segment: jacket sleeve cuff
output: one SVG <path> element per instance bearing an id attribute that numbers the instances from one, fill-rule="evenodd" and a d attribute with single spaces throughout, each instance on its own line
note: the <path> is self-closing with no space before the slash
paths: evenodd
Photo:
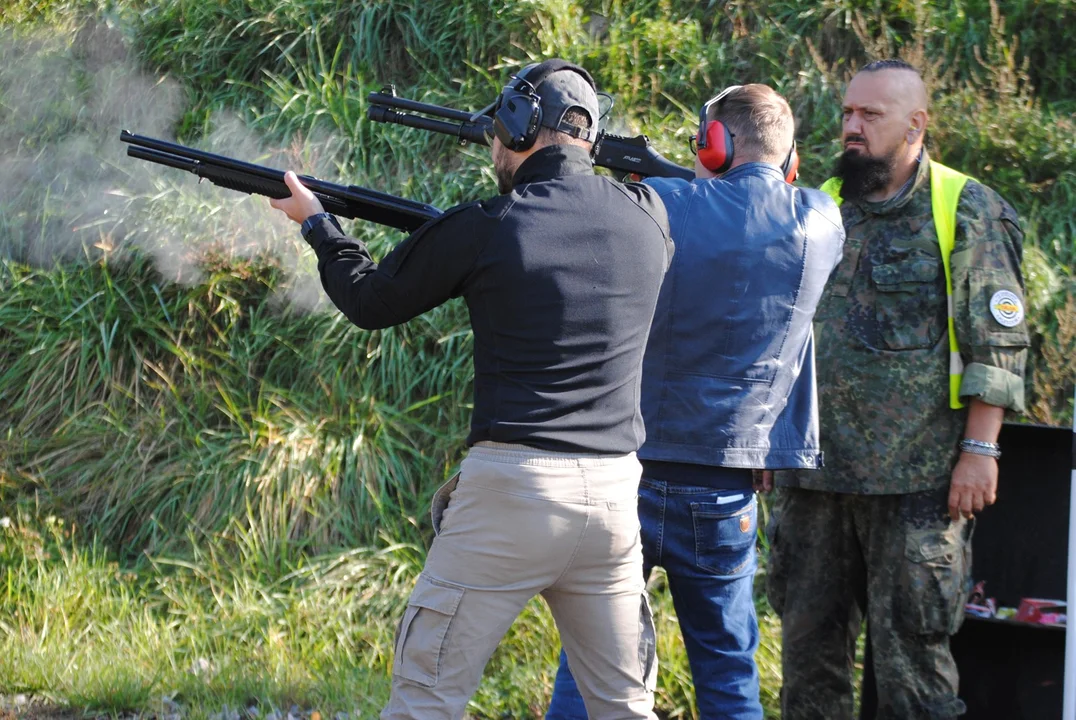
<path id="1" fill-rule="evenodd" d="M 340 228 L 338 220 L 332 215 L 327 214 L 313 223 L 309 232 L 303 237 L 306 241 L 314 250 L 316 254 L 320 257 L 320 251 L 322 247 L 327 241 L 336 240 L 345 236 L 341 228 Z"/>
<path id="2" fill-rule="evenodd" d="M 1024 387 L 1023 379 L 1010 371 L 980 363 L 971 363 L 964 368 L 959 395 L 963 398 L 977 398 L 987 404 L 1005 408 L 1021 413 L 1025 411 Z"/>

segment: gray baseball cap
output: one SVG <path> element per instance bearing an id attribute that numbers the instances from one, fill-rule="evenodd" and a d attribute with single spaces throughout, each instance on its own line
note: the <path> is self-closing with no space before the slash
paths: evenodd
<path id="1" fill-rule="evenodd" d="M 597 137 L 599 116 L 598 98 L 594 89 L 580 73 L 565 68 L 552 73 L 543 80 L 536 89 L 536 93 L 541 99 L 540 104 L 542 108 L 542 125 L 592 142 Z M 586 113 L 590 121 L 590 128 L 582 134 L 575 126 L 563 122 L 565 113 L 572 108 L 578 108 Z"/>

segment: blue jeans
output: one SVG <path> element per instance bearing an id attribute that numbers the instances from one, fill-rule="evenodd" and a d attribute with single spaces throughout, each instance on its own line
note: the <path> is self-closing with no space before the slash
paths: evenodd
<path id="1" fill-rule="evenodd" d="M 753 580 L 757 565 L 755 546 L 757 527 L 757 504 L 751 491 L 722 490 L 655 481 L 644 477 L 639 488 L 639 511 L 644 559 L 644 574 L 648 577 L 652 566 L 664 567 L 691 667 L 699 713 L 702 719 L 761 720 L 763 713 L 759 698 L 759 679 L 754 657 L 759 637 L 753 598 Z M 587 713 L 562 650 L 553 695 L 545 720 L 587 720 Z"/>

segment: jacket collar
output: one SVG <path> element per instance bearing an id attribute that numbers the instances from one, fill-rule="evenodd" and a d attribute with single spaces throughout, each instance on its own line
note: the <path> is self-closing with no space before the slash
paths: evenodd
<path id="1" fill-rule="evenodd" d="M 722 180 L 732 180 L 740 176 L 753 176 L 772 175 L 782 180 L 784 176 L 780 169 L 775 165 L 763 162 L 747 162 L 733 168 L 718 177 Z"/>
<path id="2" fill-rule="evenodd" d="M 513 185 L 518 186 L 522 184 L 543 181 L 568 175 L 586 174 L 594 175 L 593 163 L 587 150 L 577 145 L 557 144 L 541 148 L 528 157 L 518 168 L 513 179 Z"/>

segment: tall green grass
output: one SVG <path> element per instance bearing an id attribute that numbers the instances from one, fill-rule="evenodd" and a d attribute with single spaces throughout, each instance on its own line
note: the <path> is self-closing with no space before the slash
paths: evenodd
<path id="1" fill-rule="evenodd" d="M 104 717 L 130 712 L 198 718 L 220 716 L 221 711 L 256 709 L 260 715 L 298 705 L 306 716 L 315 709 L 325 718 L 345 713 L 352 718 L 374 718 L 387 699 L 395 626 L 423 557 L 419 546 L 396 544 L 377 549 L 341 550 L 265 568 L 266 553 L 256 533 L 237 529 L 231 538 L 208 540 L 191 531 L 190 553 L 182 558 L 146 558 L 134 563 L 116 564 L 110 551 L 61 520 L 20 515 L 0 524 L 0 658 L 0 694 L 28 693 L 52 704 L 57 713 L 63 704 Z M 469 713 L 476 718 L 540 718 L 557 665 L 558 638 L 546 605 L 535 600 L 526 607 L 493 657 Z M 653 580 L 662 667 L 657 700 L 666 717 L 692 717 L 691 683 L 671 601 L 659 571 Z M 779 662 L 775 618 L 762 606 L 763 643 L 758 656 L 766 705 L 775 705 Z"/>
<path id="2" fill-rule="evenodd" d="M 837 148 L 840 92 L 855 65 L 897 53 L 924 67 L 933 92 L 932 153 L 995 187 L 1018 208 L 1026 229 L 1025 270 L 1035 343 L 1029 380 L 1034 420 L 1070 423 L 1076 324 L 1073 275 L 1076 197 L 1075 58 L 1055 51 L 1076 19 L 1073 2 L 864 3 L 842 0 L 723 4 L 676 0 L 381 2 L 318 0 L 11 0 L 0 7 L 0 161 L 10 181 L 0 190 L 0 514 L 0 617 L 0 695 L 23 691 L 106 713 L 180 707 L 196 718 L 250 703 L 372 716 L 385 697 L 393 624 L 429 541 L 428 496 L 459 460 L 469 412 L 471 340 L 463 305 L 452 302 L 401 328 L 371 333 L 347 325 L 321 295 L 310 251 L 259 199 L 249 199 L 122 157 L 118 124 L 229 154 L 395 192 L 444 207 L 495 192 L 486 151 L 413 130 L 372 124 L 365 117 L 365 95 L 392 81 L 403 95 L 466 108 L 484 106 L 518 64 L 555 54 L 583 63 L 618 100 L 608 123 L 616 132 L 646 132 L 667 157 L 688 164 L 686 141 L 699 103 L 731 82 L 767 82 L 789 97 L 797 116 L 804 184 L 826 177 Z M 498 651 L 471 709 L 477 717 L 538 717 L 548 695 L 557 645 L 550 615 L 534 602 Z M 693 717 L 690 676 L 661 574 L 655 578 L 663 667 L 657 705 L 668 717 Z M 779 680 L 778 623 L 761 600 L 763 695 L 774 714 Z M 351 228 L 381 255 L 401 236 L 358 223 Z"/>
<path id="3" fill-rule="evenodd" d="M 430 488 L 454 463 L 465 418 L 468 339 L 458 307 L 446 307 L 418 323 L 371 336 L 351 326 L 337 314 L 286 312 L 273 307 L 271 269 L 230 267 L 211 272 L 195 287 L 164 283 L 146 262 L 113 266 L 104 262 L 55 273 L 8 264 L 0 283 L 3 370 L 0 374 L 0 452 L 13 476 L 7 498 L 36 494 L 106 537 L 133 550 L 159 548 L 158 542 L 192 527 L 211 534 L 225 531 L 236 517 L 249 522 L 288 552 L 374 542 L 381 532 L 395 540 L 420 541 L 419 521 Z"/>

